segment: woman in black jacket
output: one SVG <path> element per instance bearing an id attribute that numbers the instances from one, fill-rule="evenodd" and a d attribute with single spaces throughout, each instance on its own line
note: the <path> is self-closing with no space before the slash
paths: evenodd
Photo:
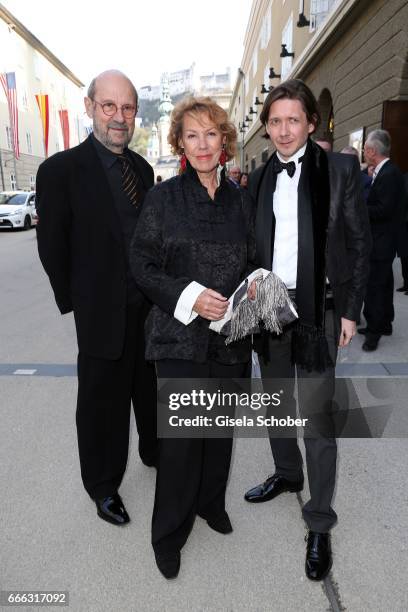
<path id="1" fill-rule="evenodd" d="M 228 298 L 254 266 L 255 250 L 252 204 L 246 192 L 233 186 L 225 177 L 224 164 L 235 154 L 236 132 L 225 111 L 209 98 L 188 98 L 177 105 L 172 113 L 169 140 L 174 152 L 181 155 L 181 174 L 156 186 L 147 194 L 131 247 L 131 267 L 137 284 L 154 304 L 146 323 L 146 359 L 155 361 L 158 378 L 227 379 L 245 377 L 250 356 L 249 338 L 226 346 L 224 337 L 209 329 L 210 322 L 223 318 L 228 305 Z M 197 514 L 206 520 L 210 527 L 221 533 L 231 533 L 232 527 L 225 509 L 225 495 L 232 449 L 232 439 L 162 438 L 160 444 L 155 500 L 152 523 L 152 542 L 158 567 L 168 579 L 177 576 L 180 564 L 180 550 L 186 541 Z"/>

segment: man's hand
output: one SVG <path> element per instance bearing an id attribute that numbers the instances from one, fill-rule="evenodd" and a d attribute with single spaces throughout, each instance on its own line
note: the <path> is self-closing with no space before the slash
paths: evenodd
<path id="1" fill-rule="evenodd" d="M 247 291 L 247 295 L 250 300 L 254 300 L 256 297 L 257 282 L 259 279 L 257 278 L 253 280 L 249 287 Z"/>
<path id="2" fill-rule="evenodd" d="M 340 348 L 349 345 L 353 337 L 356 333 L 356 322 L 347 319 L 342 317 L 341 320 L 341 331 L 338 345 Z"/>
<path id="3" fill-rule="evenodd" d="M 202 317 L 212 321 L 216 321 L 222 319 L 228 307 L 228 299 L 224 297 L 219 293 L 211 289 L 205 289 L 198 297 L 192 309 Z"/>

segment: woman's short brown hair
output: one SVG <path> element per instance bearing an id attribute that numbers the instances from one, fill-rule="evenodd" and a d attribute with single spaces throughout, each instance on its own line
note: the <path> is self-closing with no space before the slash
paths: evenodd
<path id="1" fill-rule="evenodd" d="M 317 101 L 309 87 L 301 79 L 294 79 L 285 81 L 272 89 L 265 99 L 262 110 L 260 114 L 260 121 L 265 127 L 268 122 L 270 108 L 275 101 L 283 99 L 290 99 L 300 101 L 307 118 L 308 122 L 314 125 L 316 131 L 320 123 L 321 119 Z M 265 134 L 264 137 L 269 139 L 269 135 Z"/>
<path id="2" fill-rule="evenodd" d="M 201 114 L 206 114 L 210 120 L 214 123 L 226 139 L 225 146 L 226 155 L 228 160 L 233 158 L 236 153 L 237 134 L 236 129 L 233 123 L 229 121 L 227 112 L 210 97 L 193 97 L 192 96 L 178 102 L 171 113 L 171 122 L 168 137 L 168 141 L 174 154 L 182 154 L 183 150 L 179 143 L 182 133 L 184 115 L 189 114 L 198 120 Z"/>

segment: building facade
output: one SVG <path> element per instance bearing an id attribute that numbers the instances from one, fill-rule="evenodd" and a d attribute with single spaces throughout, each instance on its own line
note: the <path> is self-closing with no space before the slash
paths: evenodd
<path id="1" fill-rule="evenodd" d="M 0 85 L 0 190 L 21 189 L 34 189 L 36 170 L 45 157 L 63 149 L 74 146 L 84 139 L 86 134 L 83 124 L 83 83 L 65 66 L 0 3 L 0 72 L 4 75 L 14 75 L 18 113 L 18 139 L 20 155 L 18 160 L 15 156 L 13 138 L 14 123 L 10 121 L 9 109 L 4 89 Z"/>
<path id="2" fill-rule="evenodd" d="M 183 93 L 193 91 L 196 86 L 196 73 L 195 62 L 188 68 L 173 72 L 165 73 L 168 79 L 170 96 L 176 96 Z M 140 88 L 138 92 L 140 99 L 150 100 L 150 101 L 159 99 L 161 94 L 161 85 L 148 85 Z"/>
<path id="3" fill-rule="evenodd" d="M 161 81 L 164 74 L 168 80 L 170 97 L 175 97 L 183 94 L 208 95 L 214 98 L 224 108 L 228 109 L 231 98 L 231 75 L 230 68 L 226 68 L 225 72 L 199 75 L 194 62 L 189 68 L 173 72 L 161 74 Z M 161 95 L 161 85 L 149 85 L 140 88 L 138 92 L 140 99 L 152 101 L 159 99 Z"/>
<path id="4" fill-rule="evenodd" d="M 370 130 L 381 127 L 390 131 L 392 138 L 392 157 L 404 172 L 408 171 L 408 1 L 403 0 L 254 0 L 244 42 L 244 53 L 237 77 L 229 110 L 231 118 L 238 128 L 240 146 L 239 161 L 245 170 L 250 171 L 266 160 L 271 151 L 268 141 L 261 138 L 263 129 L 258 118 L 263 101 L 270 88 L 289 78 L 301 78 L 309 85 L 319 102 L 322 121 L 316 136 L 330 141 L 336 151 L 349 144 L 362 148 L 366 135 Z"/>

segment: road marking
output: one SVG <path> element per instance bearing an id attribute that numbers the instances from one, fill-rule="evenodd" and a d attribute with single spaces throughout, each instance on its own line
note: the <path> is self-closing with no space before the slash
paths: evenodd
<path id="1" fill-rule="evenodd" d="M 31 376 L 35 378 L 40 377 L 49 377 L 53 378 L 64 377 L 76 377 L 77 373 L 77 369 L 76 364 L 63 364 L 23 363 L 0 363 L 0 376 Z"/>
<path id="2" fill-rule="evenodd" d="M 348 378 L 352 379 L 361 378 L 403 378 L 408 377 L 408 362 L 401 362 L 399 363 L 359 363 L 337 364 L 336 371 L 336 378 Z M 23 375 L 29 375 L 37 377 L 77 377 L 77 368 L 76 364 L 40 363 L 0 363 L 0 376 Z"/>

